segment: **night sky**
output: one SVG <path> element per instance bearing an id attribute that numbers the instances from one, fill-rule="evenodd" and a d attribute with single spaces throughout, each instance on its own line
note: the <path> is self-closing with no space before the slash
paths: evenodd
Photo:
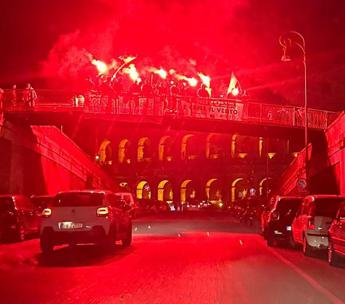
<path id="1" fill-rule="evenodd" d="M 85 0 L 62 0 L 58 1 L 36 0 L 2 0 L 0 6 L 1 38 L 0 49 L 0 83 L 5 89 L 14 83 L 21 84 L 29 80 L 37 86 L 63 86 L 64 82 L 77 85 L 78 79 L 84 77 L 87 70 L 84 53 L 91 53 L 95 58 L 108 61 L 121 55 L 138 55 L 138 63 L 176 69 L 184 73 L 203 72 L 216 79 L 227 81 L 231 72 L 235 73 L 251 98 L 273 103 L 303 104 L 303 66 L 297 53 L 293 63 L 281 63 L 282 50 L 277 40 L 281 34 L 290 30 L 297 30 L 305 36 L 307 53 L 309 102 L 312 107 L 341 110 L 345 108 L 345 0 L 289 0 L 285 1 L 269 0 L 141 0 L 137 1 Z M 190 58 L 196 62 L 196 66 L 190 66 Z"/>

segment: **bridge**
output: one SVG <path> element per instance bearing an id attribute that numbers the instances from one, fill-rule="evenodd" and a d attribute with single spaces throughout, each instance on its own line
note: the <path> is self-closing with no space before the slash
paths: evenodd
<path id="1" fill-rule="evenodd" d="M 33 107 L 27 107 L 20 101 L 21 91 L 18 92 L 17 101 L 13 102 L 10 91 L 5 92 L 4 99 L 6 118 L 10 120 L 18 120 L 36 125 L 63 125 L 82 120 L 101 120 L 122 123 L 140 122 L 141 124 L 160 125 L 168 124 L 171 128 L 189 130 L 225 133 L 232 132 L 261 136 L 285 136 L 289 137 L 302 136 L 305 125 L 304 118 L 304 108 L 295 106 L 264 103 L 247 100 L 216 98 L 200 98 L 184 96 L 152 96 L 148 97 L 137 95 L 124 94 L 111 97 L 100 93 L 90 93 L 83 95 L 77 95 L 72 92 L 45 90 L 37 90 L 38 99 Z M 337 116 L 335 112 L 313 109 L 308 109 L 308 128 L 311 133 L 323 132 Z"/>

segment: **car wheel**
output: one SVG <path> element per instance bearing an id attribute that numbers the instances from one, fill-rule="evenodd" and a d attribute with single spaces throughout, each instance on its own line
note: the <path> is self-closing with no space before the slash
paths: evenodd
<path id="1" fill-rule="evenodd" d="M 125 247 L 127 247 L 131 245 L 132 241 L 132 225 L 130 225 L 127 231 L 126 236 L 122 241 L 122 245 Z"/>
<path id="2" fill-rule="evenodd" d="M 19 241 L 24 241 L 25 239 L 25 229 L 23 225 L 24 224 L 19 224 L 18 229 L 17 227 L 16 240 Z"/>
<path id="3" fill-rule="evenodd" d="M 306 256 L 311 257 L 313 254 L 313 250 L 309 244 L 308 245 L 307 239 L 304 235 L 303 240 L 303 254 Z"/>
<path id="4" fill-rule="evenodd" d="M 330 241 L 329 243 L 328 250 L 328 263 L 332 266 L 339 266 L 340 262 L 340 258 L 338 254 L 334 251 L 333 245 Z"/>
<path id="5" fill-rule="evenodd" d="M 40 239 L 40 247 L 43 254 L 44 255 L 48 255 L 52 253 L 54 248 L 54 245 L 45 237 Z"/>

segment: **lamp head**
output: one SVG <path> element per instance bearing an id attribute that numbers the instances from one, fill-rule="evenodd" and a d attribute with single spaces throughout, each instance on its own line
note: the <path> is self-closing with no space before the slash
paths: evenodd
<path id="1" fill-rule="evenodd" d="M 288 62 L 292 61 L 292 60 L 291 56 L 287 54 L 287 48 L 285 45 L 283 48 L 283 54 L 281 58 L 281 61 L 284 62 Z"/>

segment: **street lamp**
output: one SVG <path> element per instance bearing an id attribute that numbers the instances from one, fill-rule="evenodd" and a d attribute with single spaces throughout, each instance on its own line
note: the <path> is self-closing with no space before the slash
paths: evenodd
<path id="1" fill-rule="evenodd" d="M 304 135 L 305 157 L 305 167 L 306 187 L 307 190 L 309 185 L 308 180 L 308 113 L 307 115 L 308 109 L 307 86 L 307 68 L 306 55 L 305 40 L 302 34 L 296 31 L 290 31 L 283 34 L 279 37 L 279 42 L 283 49 L 283 55 L 281 59 L 283 62 L 287 62 L 292 60 L 292 59 L 288 52 L 292 49 L 293 46 L 297 46 L 301 50 L 303 55 L 304 75 Z"/>

